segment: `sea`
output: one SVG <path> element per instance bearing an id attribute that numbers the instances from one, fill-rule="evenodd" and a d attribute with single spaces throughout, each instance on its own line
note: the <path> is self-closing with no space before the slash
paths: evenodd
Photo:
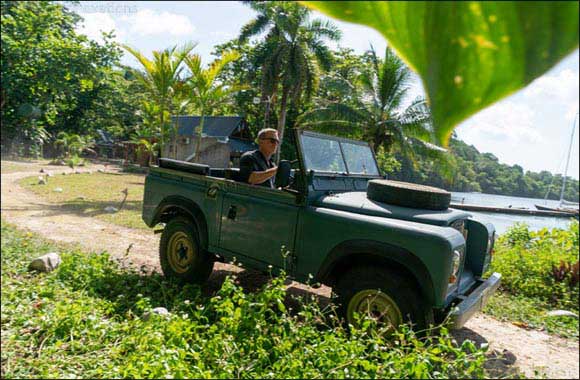
<path id="1" fill-rule="evenodd" d="M 539 230 L 543 228 L 553 229 L 554 228 L 567 228 L 572 219 L 540 216 L 495 213 L 485 212 L 467 211 L 475 217 L 480 220 L 491 223 L 495 226 L 497 234 L 502 234 L 508 230 L 511 226 L 518 222 L 527 224 L 531 230 Z M 498 195 L 479 193 L 452 192 L 451 203 L 462 203 L 483 206 L 508 207 L 525 207 L 534 210 L 536 204 L 552 207 L 559 207 L 559 201 Z"/>

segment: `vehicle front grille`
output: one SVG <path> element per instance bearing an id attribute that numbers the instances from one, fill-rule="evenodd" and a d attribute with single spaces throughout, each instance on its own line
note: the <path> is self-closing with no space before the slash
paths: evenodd
<path id="1" fill-rule="evenodd" d="M 466 242 L 467 240 L 467 236 L 468 232 L 466 228 L 465 227 L 465 220 L 457 220 L 453 222 L 452 222 L 450 226 L 460 232 L 463 236 L 465 240 Z"/>

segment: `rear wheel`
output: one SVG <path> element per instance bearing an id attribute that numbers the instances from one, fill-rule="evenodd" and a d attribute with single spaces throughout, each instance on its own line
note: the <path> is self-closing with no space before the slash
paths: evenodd
<path id="1" fill-rule="evenodd" d="M 367 316 L 375 320 L 379 325 L 387 327 L 392 330 L 397 329 L 402 323 L 411 323 L 415 331 L 423 330 L 429 327 L 433 322 L 431 309 L 425 307 L 423 300 L 413 283 L 406 278 L 388 269 L 379 267 L 362 266 L 351 269 L 338 280 L 335 290 L 338 296 L 339 311 L 344 318 L 346 323 L 356 326 L 357 321 L 354 315 Z"/>
<path id="2" fill-rule="evenodd" d="M 199 243 L 199 238 L 197 229 L 191 220 L 183 217 L 177 217 L 169 221 L 164 229 L 161 237 L 160 246 L 160 261 L 163 273 L 166 277 L 174 279 L 184 283 L 190 283 L 201 284 L 207 281 L 212 271 L 214 261 L 209 253 L 203 250 Z"/>

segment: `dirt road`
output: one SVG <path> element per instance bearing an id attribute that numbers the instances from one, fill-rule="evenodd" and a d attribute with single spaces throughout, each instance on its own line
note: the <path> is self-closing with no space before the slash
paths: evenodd
<path id="1" fill-rule="evenodd" d="M 57 205 L 45 201 L 34 194 L 21 188 L 17 183 L 19 179 L 32 175 L 37 175 L 41 167 L 57 175 L 63 172 L 72 172 L 71 168 L 34 164 L 22 164 L 22 170 L 1 175 L 1 217 L 6 221 L 38 233 L 51 240 L 69 243 L 78 243 L 86 249 L 96 252 L 108 251 L 114 256 L 121 258 L 129 251 L 127 258 L 132 264 L 139 267 L 143 265 L 150 270 L 159 270 L 157 254 L 159 237 L 151 232 L 121 227 L 65 211 Z M 563 339 L 538 331 L 525 330 L 509 323 L 501 322 L 482 314 L 479 314 L 468 322 L 466 327 L 453 333 L 456 340 L 470 339 L 478 344 L 488 343 L 490 347 L 489 357 L 486 365 L 494 376 L 508 377 L 516 367 L 528 377 L 546 376 L 550 378 L 579 378 L 579 349 L 577 341 Z M 216 288 L 227 274 L 236 272 L 243 286 L 254 287 L 267 281 L 264 275 L 227 264 L 216 263 L 209 287 Z M 314 293 L 324 299 L 328 299 L 331 290 L 325 287 L 314 289 L 292 282 L 289 286 L 289 291 L 296 293 Z M 100 165 L 94 165 L 89 169 L 94 170 L 105 167 Z"/>

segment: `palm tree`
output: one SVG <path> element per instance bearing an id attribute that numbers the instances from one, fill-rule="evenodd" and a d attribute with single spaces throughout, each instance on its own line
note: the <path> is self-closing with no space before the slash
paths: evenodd
<path id="1" fill-rule="evenodd" d="M 54 142 L 55 146 L 62 149 L 62 151 L 64 158 L 68 158 L 72 155 L 73 156 L 77 156 L 81 154 L 83 150 L 85 150 L 90 143 L 87 138 L 83 138 L 83 137 L 77 134 L 69 133 L 62 131 L 58 133 Z"/>
<path id="2" fill-rule="evenodd" d="M 211 115 L 216 107 L 220 105 L 229 95 L 245 88 L 245 86 L 233 84 L 227 85 L 218 81 L 218 76 L 227 64 L 238 59 L 241 55 L 236 51 L 230 51 L 223 54 L 222 57 L 214 61 L 208 68 L 204 69 L 202 65 L 201 55 L 196 54 L 186 57 L 184 61 L 191 73 L 191 77 L 189 77 L 186 84 L 186 88 L 189 95 L 189 102 L 201 116 L 200 124 L 197 129 L 197 139 L 193 159 L 195 163 L 199 161 L 205 115 Z"/>
<path id="3" fill-rule="evenodd" d="M 313 94 L 318 84 L 320 70 L 327 70 L 331 67 L 332 59 L 332 53 L 324 43 L 323 38 L 335 41 L 340 40 L 340 32 L 332 23 L 319 20 L 309 21 L 310 10 L 294 2 L 257 2 L 245 1 L 249 6 L 258 13 L 257 17 L 242 28 L 239 38 L 240 44 L 246 41 L 251 37 L 267 32 L 263 43 L 258 50 L 256 58 L 256 64 L 262 67 L 262 88 L 263 98 L 271 99 L 281 90 L 278 123 L 277 128 L 280 140 L 283 140 L 288 105 L 289 101 L 298 102 L 302 95 L 309 97 Z M 275 160 L 279 160 L 279 149 Z"/>
<path id="4" fill-rule="evenodd" d="M 179 48 L 175 46 L 166 49 L 162 51 L 153 51 L 153 60 L 150 60 L 138 51 L 126 45 L 120 45 L 136 58 L 142 66 L 145 71 L 135 71 L 134 73 L 139 80 L 143 83 L 151 98 L 158 106 L 158 122 L 162 138 L 160 142 L 163 144 L 165 138 L 169 133 L 170 120 L 169 115 L 174 111 L 175 101 L 182 89 L 183 81 L 180 76 L 183 69 L 182 63 L 196 45 L 191 42 Z M 175 141 L 173 146 L 176 146 Z"/>
<path id="5" fill-rule="evenodd" d="M 430 109 L 425 99 L 417 98 L 404 109 L 400 110 L 409 88 L 410 71 L 404 63 L 387 47 L 384 60 L 380 60 L 372 47 L 368 53 L 369 67 L 360 74 L 356 85 L 343 86 L 349 93 L 351 100 L 353 93 L 357 95 L 353 101 L 346 102 L 338 100 L 317 99 L 318 106 L 297 118 L 300 125 L 314 127 L 320 130 L 341 128 L 345 134 L 363 139 L 369 142 L 376 152 L 380 149 L 390 154 L 398 153 L 416 165 L 420 156 L 438 161 L 446 173 L 450 172 L 452 163 L 446 150 L 434 144 L 435 138 L 432 126 Z M 360 87 L 360 93 L 355 89 Z"/>

